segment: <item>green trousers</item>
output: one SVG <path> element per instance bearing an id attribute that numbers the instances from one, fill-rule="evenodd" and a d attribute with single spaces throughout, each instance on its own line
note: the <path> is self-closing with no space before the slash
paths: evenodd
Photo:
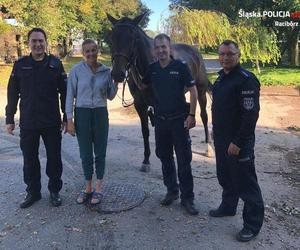
<path id="1" fill-rule="evenodd" d="M 84 175 L 86 180 L 91 180 L 93 175 L 94 170 L 93 166 L 95 161 L 95 167 L 97 179 L 103 179 L 105 168 L 105 162 L 107 143 L 109 123 L 108 120 L 108 114 L 107 107 L 100 107 L 98 108 L 75 108 L 75 123 L 76 133 L 78 141 L 80 153 Z"/>

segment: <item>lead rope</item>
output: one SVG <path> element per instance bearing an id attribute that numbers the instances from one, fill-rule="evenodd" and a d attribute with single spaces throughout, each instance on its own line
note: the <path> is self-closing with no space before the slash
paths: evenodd
<path id="1" fill-rule="evenodd" d="M 132 106 L 134 103 L 134 98 L 133 98 L 126 100 L 125 99 L 125 91 L 126 83 L 128 83 L 129 74 L 127 72 L 127 75 L 124 80 L 123 82 L 122 97 L 119 97 L 119 95 L 117 96 L 121 99 L 122 103 L 122 106 L 126 108 Z M 131 101 L 133 102 L 129 104 L 128 102 Z"/>

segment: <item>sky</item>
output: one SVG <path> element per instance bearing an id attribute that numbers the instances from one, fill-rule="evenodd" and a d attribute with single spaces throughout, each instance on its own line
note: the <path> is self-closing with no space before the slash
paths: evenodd
<path id="1" fill-rule="evenodd" d="M 168 0 L 142 0 L 142 2 L 146 4 L 151 11 L 153 12 L 150 16 L 150 20 L 148 25 L 147 28 L 152 30 L 155 31 L 159 28 L 159 24 L 161 16 L 162 13 L 164 17 L 167 17 L 168 15 L 168 8 L 169 4 L 170 4 Z"/>

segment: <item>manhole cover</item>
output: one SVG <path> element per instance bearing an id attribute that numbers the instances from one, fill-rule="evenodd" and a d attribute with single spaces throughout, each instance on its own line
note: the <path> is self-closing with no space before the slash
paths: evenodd
<path id="1" fill-rule="evenodd" d="M 144 191 L 138 187 L 132 184 L 109 183 L 105 183 L 103 187 L 103 198 L 100 204 L 96 205 L 88 205 L 91 209 L 99 212 L 106 213 L 110 213 L 119 212 L 131 209 L 141 204 L 145 197 Z"/>

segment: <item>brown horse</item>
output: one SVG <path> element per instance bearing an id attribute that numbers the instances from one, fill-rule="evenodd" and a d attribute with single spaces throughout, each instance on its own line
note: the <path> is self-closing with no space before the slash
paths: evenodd
<path id="1" fill-rule="evenodd" d="M 109 15 L 108 18 L 113 25 L 112 34 L 112 76 L 115 81 L 122 82 L 126 79 L 131 93 L 134 99 L 134 106 L 140 118 L 142 131 L 144 142 L 144 158 L 141 170 L 148 169 L 150 165 L 149 158 L 150 154 L 149 139 L 148 114 L 147 110 L 152 103 L 152 94 L 150 88 L 143 88 L 142 79 L 146 72 L 148 65 L 155 60 L 153 53 L 153 39 L 149 38 L 142 29 L 138 26 L 139 22 L 143 19 L 145 14 L 143 14 L 133 19 L 125 17 L 118 20 Z M 206 92 L 210 83 L 207 77 L 206 71 L 202 57 L 196 48 L 185 44 L 173 44 L 171 48 L 172 50 L 172 56 L 176 59 L 184 60 L 189 66 L 193 79 L 195 80 L 198 92 L 198 100 L 201 111 L 200 115 L 204 126 L 205 134 L 205 141 L 208 147 L 207 156 L 211 156 L 210 138 L 208 130 L 208 118 L 206 110 L 207 101 Z"/>

